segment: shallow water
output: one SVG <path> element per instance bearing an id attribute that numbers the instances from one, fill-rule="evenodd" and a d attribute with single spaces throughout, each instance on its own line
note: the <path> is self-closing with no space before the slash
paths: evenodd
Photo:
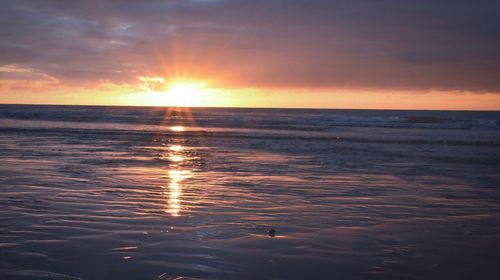
<path id="1" fill-rule="evenodd" d="M 362 111 L 336 110 L 179 109 L 40 106 L 1 106 L 0 113 L 0 279 L 475 279 L 497 279 L 500 272 L 500 153 L 500 113 L 490 112 Z M 276 229 L 276 237 L 266 234 L 272 228 Z"/>

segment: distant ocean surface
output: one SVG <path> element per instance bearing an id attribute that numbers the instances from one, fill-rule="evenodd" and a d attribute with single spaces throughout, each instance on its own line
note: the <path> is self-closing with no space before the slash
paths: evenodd
<path id="1" fill-rule="evenodd" d="M 397 279 L 500 279 L 500 112 L 357 110 L 333 110 L 164 108 L 0 105 L 0 279 Z M 275 237 L 268 235 L 275 228 Z"/>

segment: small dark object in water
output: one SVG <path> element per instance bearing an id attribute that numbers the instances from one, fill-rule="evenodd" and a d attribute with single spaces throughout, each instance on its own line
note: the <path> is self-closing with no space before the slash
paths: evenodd
<path id="1" fill-rule="evenodd" d="M 272 230 L 271 228 L 268 232 L 268 235 L 271 237 L 275 237 L 276 231 L 273 227 Z"/>

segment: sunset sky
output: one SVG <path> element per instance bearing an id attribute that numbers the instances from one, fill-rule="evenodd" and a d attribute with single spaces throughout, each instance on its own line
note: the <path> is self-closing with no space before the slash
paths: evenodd
<path id="1" fill-rule="evenodd" d="M 412 1 L 406 0 L 380 1 L 294 0 L 152 0 L 138 1 L 132 0 L 98 1 L 2 0 L 0 6 L 0 103 L 118 105 L 146 105 L 276 107 L 409 109 L 467 109 L 500 110 L 500 1 Z"/>

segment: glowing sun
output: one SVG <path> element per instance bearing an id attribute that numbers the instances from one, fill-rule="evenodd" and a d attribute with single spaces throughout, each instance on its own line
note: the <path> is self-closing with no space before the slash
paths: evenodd
<path id="1" fill-rule="evenodd" d="M 170 86 L 166 92 L 166 98 L 169 105 L 174 106 L 184 107 L 195 106 L 199 106 L 201 100 L 200 98 L 203 93 L 205 86 L 205 82 L 175 82 Z"/>

